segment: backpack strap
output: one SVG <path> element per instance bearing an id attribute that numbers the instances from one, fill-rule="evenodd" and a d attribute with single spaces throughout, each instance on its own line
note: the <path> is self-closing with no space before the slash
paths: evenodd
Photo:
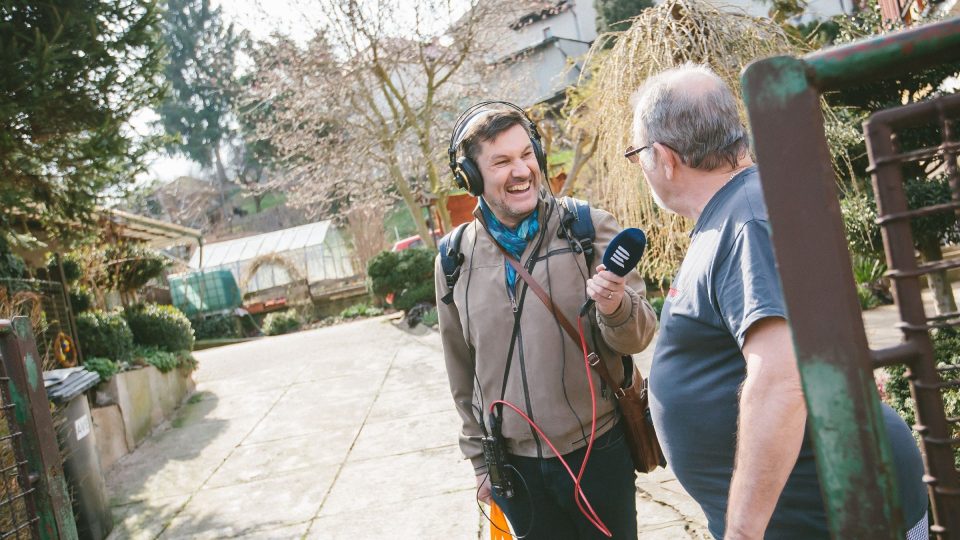
<path id="1" fill-rule="evenodd" d="M 463 232 L 468 223 L 463 223 L 445 235 L 438 243 L 438 249 L 440 257 L 442 270 L 445 276 L 447 286 L 449 290 L 441 299 L 443 303 L 448 305 L 453 302 L 453 290 L 456 283 L 459 278 L 461 266 L 464 260 L 464 256 L 460 250 L 460 245 Z"/>
<path id="2" fill-rule="evenodd" d="M 585 256 L 588 268 L 592 266 L 595 251 L 594 247 L 595 229 L 592 220 L 589 204 L 585 201 L 566 196 L 559 201 L 564 210 L 562 220 L 564 226 L 577 241 Z"/>

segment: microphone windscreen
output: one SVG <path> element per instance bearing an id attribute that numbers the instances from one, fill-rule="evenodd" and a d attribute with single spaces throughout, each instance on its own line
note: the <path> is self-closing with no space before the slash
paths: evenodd
<path id="1" fill-rule="evenodd" d="M 602 261 L 606 269 L 622 277 L 637 266 L 643 254 L 646 244 L 646 237 L 643 231 L 637 228 L 626 228 L 615 237 L 606 248 Z"/>

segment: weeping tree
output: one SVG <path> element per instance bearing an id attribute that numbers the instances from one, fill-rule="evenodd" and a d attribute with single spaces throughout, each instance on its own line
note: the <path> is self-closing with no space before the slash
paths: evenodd
<path id="1" fill-rule="evenodd" d="M 772 20 L 754 18 L 742 13 L 723 11 L 699 0 L 668 0 L 658 6 L 646 10 L 623 32 L 601 36 L 590 50 L 587 63 L 591 79 L 585 90 L 577 124 L 596 133 L 598 146 L 593 163 L 595 169 L 593 182 L 585 188 L 594 203 L 614 213 L 624 226 L 640 226 L 648 232 L 647 254 L 641 262 L 641 273 L 658 280 L 669 279 L 677 268 L 688 243 L 688 232 L 693 225 L 683 218 L 660 210 L 654 203 L 640 169 L 622 157 L 623 149 L 634 142 L 630 140 L 633 111 L 630 100 L 632 94 L 646 78 L 663 70 L 689 62 L 708 64 L 739 96 L 739 74 L 748 63 L 759 58 L 779 54 L 800 54 L 803 48 Z M 615 38 L 615 44 L 608 48 L 606 42 Z M 746 122 L 745 111 L 740 112 Z"/>
<path id="2" fill-rule="evenodd" d="M 626 30 L 630 24 L 627 20 L 638 15 L 645 9 L 651 7 L 653 4 L 652 0 L 594 0 L 594 5 L 596 12 L 596 26 L 598 33 L 615 32 Z"/>

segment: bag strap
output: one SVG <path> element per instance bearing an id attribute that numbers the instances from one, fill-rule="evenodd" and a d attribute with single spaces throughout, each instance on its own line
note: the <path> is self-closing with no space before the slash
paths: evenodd
<path id="1" fill-rule="evenodd" d="M 467 225 L 467 222 L 459 225 L 452 231 L 443 237 L 438 244 L 438 249 L 441 263 L 441 267 L 445 276 L 448 292 L 441 299 L 443 303 L 448 305 L 453 302 L 453 289 L 456 283 L 459 278 L 461 266 L 464 260 L 464 257 L 460 249 L 460 245 L 463 232 Z"/>
<path id="2" fill-rule="evenodd" d="M 553 315 L 574 342 L 579 348 L 581 344 L 579 333 L 570 322 L 555 306 L 549 296 L 532 276 L 524 269 L 522 265 L 507 252 L 498 243 L 494 242 L 503 254 L 506 260 Z M 624 389 L 621 385 L 614 382 L 606 366 L 595 352 L 590 351 L 588 355 L 588 361 L 608 387 L 616 390 L 615 394 L 619 400 L 624 394 Z"/>

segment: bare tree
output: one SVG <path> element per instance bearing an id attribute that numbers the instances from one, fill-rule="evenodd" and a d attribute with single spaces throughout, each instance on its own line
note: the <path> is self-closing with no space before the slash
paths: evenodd
<path id="1" fill-rule="evenodd" d="M 451 226 L 445 200 L 451 186 L 445 171 L 447 138 L 458 111 L 486 93 L 482 83 L 497 42 L 517 8 L 509 2 L 468 1 L 459 11 L 447 0 L 418 0 L 410 3 L 397 0 L 316 0 L 309 8 L 328 22 L 304 48 L 279 35 L 255 51 L 257 71 L 246 99 L 250 103 L 273 109 L 269 122 L 261 123 L 257 132 L 271 143 L 288 172 L 273 181 L 294 194 L 293 199 L 302 205 L 325 205 L 327 209 L 346 211 L 359 200 L 368 205 L 379 197 L 379 208 L 387 208 L 388 192 L 400 197 L 410 211 L 421 237 L 429 247 L 434 244 L 420 204 L 426 192 L 435 195 L 443 227 Z"/>
<path id="2" fill-rule="evenodd" d="M 371 259 L 386 247 L 384 232 L 384 214 L 373 204 L 356 204 L 346 213 L 353 242 L 353 250 L 360 273 L 366 275 L 367 265 Z"/>

